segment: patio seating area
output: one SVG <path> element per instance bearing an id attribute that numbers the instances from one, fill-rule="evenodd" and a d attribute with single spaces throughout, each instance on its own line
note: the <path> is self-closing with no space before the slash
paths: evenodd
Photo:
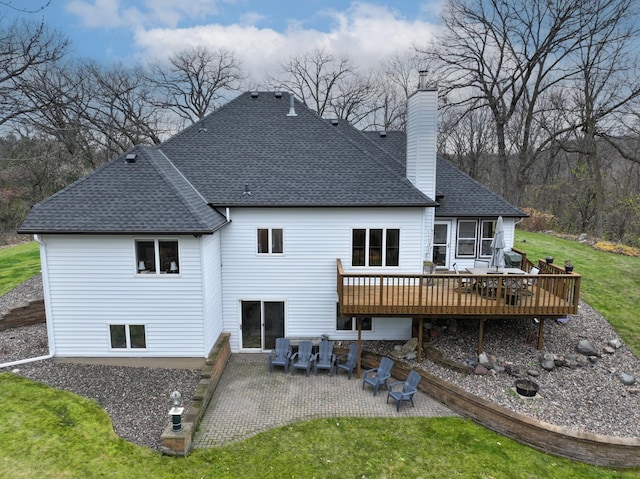
<path id="1" fill-rule="evenodd" d="M 214 447 L 238 441 L 275 427 L 284 426 L 299 421 L 317 418 L 363 417 L 441 417 L 458 415 L 440 403 L 419 391 L 414 396 L 414 407 L 406 406 L 397 411 L 396 401 L 386 402 L 386 393 L 374 397 L 370 392 L 362 390 L 362 381 L 354 377 L 350 380 L 348 374 L 321 374 L 308 378 L 301 374 L 292 375 L 279 368 L 268 374 L 268 354 L 232 354 L 193 440 L 193 446 L 197 448 Z"/>

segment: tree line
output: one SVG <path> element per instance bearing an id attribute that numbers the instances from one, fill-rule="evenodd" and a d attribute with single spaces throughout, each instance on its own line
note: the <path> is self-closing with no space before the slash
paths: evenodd
<path id="1" fill-rule="evenodd" d="M 162 60 L 134 66 L 119 64 L 105 65 L 72 56 L 66 36 L 26 17 L 0 25 L 0 217 L 1 233 L 15 231 L 32 205 L 137 144 L 158 144 L 184 127 L 198 121 L 243 90 L 287 90 L 324 117 L 344 119 L 363 129 L 404 130 L 406 119 L 406 99 L 416 89 L 418 72 L 425 69 L 439 92 L 439 151 L 459 168 L 519 206 L 553 214 L 553 229 L 587 234 L 640 247 L 640 186 L 638 101 L 640 96 L 638 9 L 634 0 L 445 0 L 440 31 L 430 43 L 407 46 L 407 50 L 382 60 L 376 70 L 364 70 L 352 59 L 319 47 L 288 58 L 274 75 L 259 80 L 245 71 L 233 50 L 200 46 L 187 48 Z"/>

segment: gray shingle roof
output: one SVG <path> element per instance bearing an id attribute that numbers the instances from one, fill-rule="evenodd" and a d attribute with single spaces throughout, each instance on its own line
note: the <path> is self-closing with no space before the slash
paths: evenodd
<path id="1" fill-rule="evenodd" d="M 435 211 L 436 217 L 524 217 L 528 215 L 459 169 L 449 161 L 438 155 L 436 171 L 436 199 L 439 204 Z M 404 172 L 406 161 L 406 137 L 404 132 L 394 131 L 387 132 L 385 136 L 381 136 L 379 132 L 367 131 L 363 134 L 390 154 L 395 160 L 394 165 Z"/>
<path id="2" fill-rule="evenodd" d="M 295 105 L 296 116 L 288 116 L 290 108 L 289 94 L 285 93 L 279 99 L 272 93 L 259 92 L 255 97 L 248 93 L 241 95 L 197 124 L 186 129 L 162 145 L 161 149 L 209 202 L 216 206 L 429 206 L 435 203 L 417 189 L 403 176 L 393 171 L 376 157 L 342 134 L 326 121 L 297 101 Z M 246 183 L 252 195 L 243 195 Z"/>
<path id="3" fill-rule="evenodd" d="M 19 230 L 20 233 L 65 233 L 70 232 L 93 233 L 159 233 L 178 234 L 182 233 L 199 234 L 210 233 L 226 224 L 226 218 L 208 206 L 162 154 L 153 147 L 137 147 L 129 153 L 137 154 L 135 163 L 127 163 L 123 154 L 106 165 L 34 206 Z"/>
<path id="4" fill-rule="evenodd" d="M 289 94 L 259 93 L 242 94 L 198 123 L 187 128 L 158 147 L 136 147 L 130 153 L 138 154 L 135 163 L 126 163 L 125 154 L 33 207 L 19 233 L 186 233 L 199 234 L 210 233 L 226 224 L 226 219 L 212 207 L 269 207 L 320 206 L 382 207 L 401 206 L 432 207 L 438 204 L 417 189 L 405 176 L 405 135 L 400 132 L 389 132 L 383 137 L 377 132 L 361 132 L 344 121 L 335 123 L 323 119 L 300 103 L 295 101 L 295 116 L 288 115 L 290 108 Z M 525 216 L 525 214 L 460 171 L 447 161 L 438 158 L 437 187 L 440 205 L 436 210 L 436 216 Z M 244 194 L 246 184 L 251 194 Z"/>

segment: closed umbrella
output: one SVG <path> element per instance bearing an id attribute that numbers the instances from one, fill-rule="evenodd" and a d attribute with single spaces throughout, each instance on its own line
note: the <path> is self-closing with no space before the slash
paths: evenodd
<path id="1" fill-rule="evenodd" d="M 496 223 L 495 233 L 490 245 L 491 251 L 490 267 L 496 266 L 496 270 L 501 267 L 505 267 L 504 254 L 505 243 L 504 240 L 504 233 L 503 220 L 500 215 Z"/>

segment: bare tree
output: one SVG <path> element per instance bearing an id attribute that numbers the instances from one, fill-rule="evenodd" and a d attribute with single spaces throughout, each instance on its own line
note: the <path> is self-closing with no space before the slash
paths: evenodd
<path id="1" fill-rule="evenodd" d="M 571 57 L 585 40 L 589 28 L 596 26 L 593 22 L 594 10 L 601 2 L 597 0 L 567 0 L 558 2 L 542 0 L 447 0 L 443 17 L 444 33 L 427 53 L 438 62 L 448 82 L 446 90 L 450 104 L 463 106 L 470 111 L 479 108 L 489 108 L 495 126 L 499 164 L 502 175 L 502 193 L 516 204 L 520 200 L 526 180 L 526 175 L 540 153 L 553 141 L 553 135 L 543 139 L 534 137 L 539 131 L 539 101 L 546 94 L 578 74 L 579 70 Z"/>
<path id="2" fill-rule="evenodd" d="M 92 99 L 86 110 L 86 118 L 95 131 L 96 137 L 107 150 L 116 154 L 123 152 L 137 144 L 160 144 L 162 134 L 166 130 L 162 127 L 163 119 L 160 109 L 153 105 L 153 91 L 141 69 L 136 67 L 130 68 L 120 64 L 109 67 L 102 67 L 94 63 L 84 66 L 85 77 L 90 79 L 93 92 Z"/>
<path id="3" fill-rule="evenodd" d="M 317 48 L 310 52 L 292 57 L 287 63 L 281 65 L 281 77 L 267 79 L 272 88 L 280 89 L 291 92 L 297 96 L 305 105 L 324 117 L 337 117 L 356 123 L 369 114 L 371 100 L 376 92 L 370 78 L 359 75 L 356 66 L 347 56 L 337 57 L 330 53 L 325 48 Z"/>
<path id="4" fill-rule="evenodd" d="M 226 97 L 230 92 L 238 90 L 244 77 L 239 64 L 232 52 L 224 49 L 210 50 L 202 46 L 185 49 L 170 57 L 167 65 L 157 62 L 150 66 L 148 77 L 157 90 L 157 97 L 154 102 L 157 106 L 170 109 L 181 118 L 189 122 L 194 122 L 202 118 L 216 107 L 218 101 Z"/>
<path id="5" fill-rule="evenodd" d="M 0 23 L 0 126 L 16 119 L 21 115 L 30 111 L 31 106 L 24 103 L 22 97 L 25 79 L 36 69 L 58 61 L 67 53 L 68 40 L 56 32 L 50 30 L 42 23 L 37 23 L 17 19 L 10 24 Z"/>
<path id="6" fill-rule="evenodd" d="M 573 121 L 576 125 L 572 142 L 562 144 L 565 148 L 578 154 L 593 192 L 593 223 L 590 228 L 598 237 L 602 237 L 604 233 L 606 194 L 603 163 L 606 153 L 599 139 L 604 139 L 620 151 L 623 143 L 618 140 L 620 129 L 631 110 L 637 111 L 640 94 L 640 84 L 638 66 L 640 59 L 635 47 L 639 37 L 636 23 L 638 12 L 635 0 L 594 0 L 594 12 L 588 25 L 584 40 L 576 51 L 576 62 L 580 72 L 567 97 L 568 111 L 575 115 Z M 639 161 L 638 155 L 627 155 L 628 159 Z"/>
<path id="7" fill-rule="evenodd" d="M 491 187 L 490 162 L 495 156 L 495 136 L 489 117 L 489 112 L 485 110 L 474 110 L 470 112 L 456 111 L 450 108 L 445 110 L 443 115 L 439 119 L 439 151 L 446 154 L 448 158 L 462 170 L 474 178 L 486 184 Z"/>
<path id="8" fill-rule="evenodd" d="M 376 128 L 381 128 L 385 130 L 399 130 L 404 131 L 406 127 L 407 105 L 408 96 L 415 90 L 418 80 L 418 73 L 422 70 L 428 70 L 428 68 L 415 52 L 409 52 L 402 54 L 398 52 L 382 61 L 375 81 L 377 92 L 374 102 L 374 107 L 370 109 L 372 118 L 371 125 Z M 437 84 L 434 77 L 433 86 Z"/>

